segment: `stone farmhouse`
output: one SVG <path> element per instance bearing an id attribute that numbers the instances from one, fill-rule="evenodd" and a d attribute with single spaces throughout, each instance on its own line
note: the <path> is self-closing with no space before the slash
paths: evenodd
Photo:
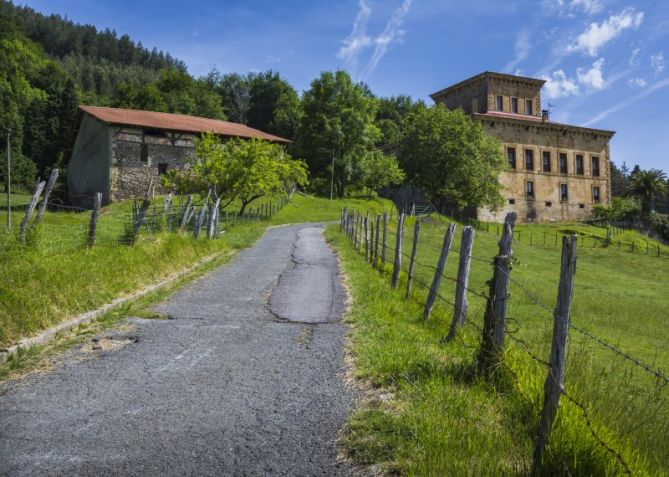
<path id="1" fill-rule="evenodd" d="M 451 109 L 461 108 L 474 119 L 480 121 L 489 133 L 502 142 L 509 166 L 500 176 L 505 204 L 500 210 L 494 211 L 483 208 L 477 209 L 477 219 L 489 221 L 501 221 L 509 211 L 517 212 L 519 221 L 555 221 L 582 220 L 591 218 L 594 204 L 608 204 L 611 200 L 610 154 L 609 142 L 615 132 L 551 122 L 547 110 L 541 110 L 541 90 L 544 80 L 490 72 L 485 72 L 430 95 L 433 100 Z"/>
<path id="2" fill-rule="evenodd" d="M 88 106 L 80 106 L 76 117 L 73 146 L 67 173 L 68 189 L 71 202 L 85 207 L 90 206 L 94 194 L 101 191 L 104 204 L 145 194 L 152 177 L 158 177 L 172 168 L 183 167 L 194 150 L 194 141 L 204 132 L 214 133 L 222 137 L 259 138 L 278 143 L 287 143 L 291 141 L 241 124 L 211 119 L 183 115 L 135 110 Z"/>

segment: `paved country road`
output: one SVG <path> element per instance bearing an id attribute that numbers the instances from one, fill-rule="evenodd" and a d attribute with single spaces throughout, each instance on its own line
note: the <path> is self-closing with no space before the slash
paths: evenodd
<path id="1" fill-rule="evenodd" d="M 51 371 L 0 385 L 0 475 L 349 475 L 352 469 L 337 460 L 336 437 L 354 400 L 353 391 L 344 385 L 343 339 L 347 330 L 340 320 L 344 299 L 335 257 L 323 240 L 321 226 L 307 224 L 270 229 L 253 248 L 241 252 L 233 261 L 183 288 L 157 307 L 171 320 L 132 320 L 130 331 L 117 331 L 110 343 L 124 345 L 115 350 L 94 351 L 91 359 L 68 359 Z"/>

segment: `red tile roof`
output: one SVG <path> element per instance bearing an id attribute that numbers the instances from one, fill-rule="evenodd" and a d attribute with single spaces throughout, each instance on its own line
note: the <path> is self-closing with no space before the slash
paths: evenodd
<path id="1" fill-rule="evenodd" d="M 225 136 L 249 138 L 258 138 L 281 143 L 290 143 L 288 139 L 273 135 L 241 124 L 225 121 L 185 115 L 137 110 L 100 107 L 81 105 L 79 109 L 104 122 L 110 124 L 134 126 L 173 131 L 197 133 L 210 132 Z"/>

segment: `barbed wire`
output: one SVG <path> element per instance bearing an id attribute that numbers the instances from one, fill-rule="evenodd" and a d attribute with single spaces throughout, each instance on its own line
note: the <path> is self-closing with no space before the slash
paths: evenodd
<path id="1" fill-rule="evenodd" d="M 594 341 L 603 347 L 608 349 L 618 355 L 665 382 L 665 384 L 669 383 L 669 377 L 645 363 L 640 359 L 629 354 L 590 332 L 568 320 L 568 326 L 583 335 Z M 558 316 L 553 309 L 542 301 L 524 285 L 512 277 L 502 268 L 497 265 L 496 268 L 508 278 L 510 282 L 522 290 L 527 297 L 536 305 L 549 313 L 554 317 L 562 321 L 567 321 L 562 317 Z"/>
<path id="2" fill-rule="evenodd" d="M 581 411 L 587 426 L 592 435 L 598 443 L 617 459 L 618 463 L 624 468 L 626 475 L 632 475 L 633 473 L 620 453 L 607 444 L 598 434 L 595 430 L 591 419 L 585 405 L 578 401 L 562 387 L 561 394 L 563 395 Z"/>

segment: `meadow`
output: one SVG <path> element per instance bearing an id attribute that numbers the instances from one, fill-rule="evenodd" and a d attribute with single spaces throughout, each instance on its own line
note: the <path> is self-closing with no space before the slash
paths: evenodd
<path id="1" fill-rule="evenodd" d="M 344 439 L 345 446 L 358 464 L 381 466 L 385 472 L 412 475 L 525 475 L 529 474 L 547 370 L 542 361 L 548 360 L 560 266 L 560 247 L 531 245 L 525 240 L 514 243 L 504 364 L 493 380 L 479 377 L 475 368 L 487 295 L 498 238 L 495 227 L 476 231 L 471 269 L 468 320 L 455 341 L 443 343 L 452 319 L 461 225 L 457 225 L 456 237 L 446 267 L 436 308 L 427 322 L 422 317 L 427 288 L 432 280 L 448 219 L 435 216 L 422 220 L 411 298 L 405 299 L 406 273 L 402 274 L 398 290 L 390 288 L 390 264 L 375 270 L 336 225 L 328 228 L 327 235 L 341 257 L 353 297 L 349 320 L 354 324 L 351 347 L 357 377 L 366 384 L 370 399 L 350 420 Z M 669 390 L 665 382 L 574 328 L 570 330 L 565 389 L 541 475 L 666 475 L 669 464 Z M 572 324 L 666 375 L 669 369 L 668 330 L 669 302 L 666 293 L 669 282 L 669 260 L 614 247 L 594 247 L 586 245 L 578 248 L 572 314 Z M 577 224 L 519 225 L 520 234 L 566 233 L 601 234 L 599 228 Z M 413 218 L 405 223 L 402 270 L 406 271 L 412 244 Z M 389 258 L 394 254 L 396 220 L 389 225 Z M 627 231 L 631 239 L 645 240 Z"/>
<path id="2" fill-rule="evenodd" d="M 25 245 L 17 241 L 17 230 L 23 216 L 21 209 L 29 200 L 28 194 L 16 194 L 13 198 L 12 230 L 5 229 L 6 214 L 0 213 L 0 267 L 4 276 L 0 286 L 0 348 L 12 345 L 23 337 L 30 336 L 67 318 L 98 307 L 114 299 L 161 280 L 205 258 L 215 256 L 218 264 L 228 260 L 236 250 L 252 245 L 268 226 L 300 222 L 337 221 L 342 206 L 365 208 L 374 211 L 390 210 L 392 204 L 383 200 L 348 199 L 331 201 L 297 194 L 275 215 L 264 220 L 223 223 L 220 237 L 209 241 L 203 233 L 197 240 L 189 233 L 177 233 L 143 227 L 137 242 L 132 246 L 121 243 L 132 220 L 132 200 L 102 207 L 95 246 L 88 248 L 85 243 L 91 214 L 62 206 L 47 212 L 41 224 L 28 232 Z M 159 210 L 163 205 L 163 197 L 156 197 L 153 201 Z M 276 203 L 278 198 L 264 199 Z"/>

